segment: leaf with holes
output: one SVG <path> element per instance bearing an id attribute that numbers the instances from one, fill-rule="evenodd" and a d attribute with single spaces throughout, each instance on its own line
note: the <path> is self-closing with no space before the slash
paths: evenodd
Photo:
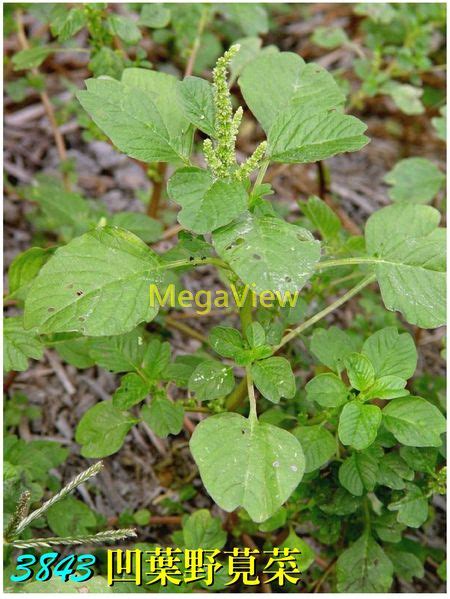
<path id="1" fill-rule="evenodd" d="M 127 231 L 112 227 L 103 227 L 91 231 L 75 239 L 65 246 L 58 249 L 50 260 L 45 264 L 32 284 L 25 305 L 24 325 L 28 328 L 34 327 L 40 332 L 45 333 L 69 331 L 78 331 L 86 335 L 99 336 L 120 334 L 131 330 L 140 322 L 152 320 L 158 312 L 158 306 L 149 306 L 148 291 L 150 283 L 159 283 L 163 279 L 158 256 L 141 240 Z"/>
<path id="2" fill-rule="evenodd" d="M 227 261 L 243 281 L 258 293 L 267 291 L 280 292 L 282 301 L 286 292 L 294 293 L 302 288 L 314 273 L 314 266 L 320 258 L 320 245 L 308 231 L 279 219 L 265 216 L 258 216 L 246 213 L 236 221 L 218 230 L 213 233 L 213 244 L 220 257 Z"/>

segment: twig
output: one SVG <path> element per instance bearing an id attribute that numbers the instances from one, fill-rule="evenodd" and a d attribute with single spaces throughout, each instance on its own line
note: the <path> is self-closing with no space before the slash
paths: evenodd
<path id="1" fill-rule="evenodd" d="M 196 37 L 193 44 L 187 65 L 185 70 L 184 77 L 187 77 L 192 75 L 198 51 L 200 47 L 201 37 L 207 20 L 208 8 L 204 6 L 198 25 Z"/>
<path id="2" fill-rule="evenodd" d="M 173 320 L 170 316 L 166 316 L 165 321 L 168 326 L 176 329 L 182 332 L 191 337 L 194 338 L 203 343 L 207 343 L 207 338 L 202 334 L 191 327 L 174 319 Z"/>
<path id="3" fill-rule="evenodd" d="M 164 187 L 165 181 L 165 176 L 167 168 L 167 163 L 159 162 L 157 168 L 158 177 L 153 181 L 153 186 L 151 198 L 147 207 L 147 215 L 153 218 L 157 217 L 159 205 L 161 199 L 162 191 Z"/>
<path id="4" fill-rule="evenodd" d="M 168 239 L 176 235 L 181 231 L 184 230 L 182 226 L 177 224 L 169 228 L 163 233 L 162 238 L 163 240 Z"/>
<path id="5" fill-rule="evenodd" d="M 371 274 L 363 279 L 363 280 L 330 305 L 316 314 L 312 317 L 285 335 L 282 339 L 279 345 L 274 348 L 274 353 L 305 330 L 335 310 L 364 288 L 375 280 L 375 275 Z"/>
<path id="6" fill-rule="evenodd" d="M 77 391 L 68 378 L 62 365 L 56 357 L 51 351 L 46 350 L 45 354 L 54 372 L 66 391 L 70 395 L 74 395 Z"/>
<path id="7" fill-rule="evenodd" d="M 261 593 L 273 593 L 271 588 L 270 583 L 267 582 L 268 578 L 267 573 L 263 572 L 261 574 Z M 257 546 L 251 537 L 248 534 L 244 533 L 241 536 L 243 543 L 248 547 L 253 550 L 258 550 Z"/>
<path id="8" fill-rule="evenodd" d="M 10 371 L 7 375 L 4 381 L 3 387 L 4 393 L 7 393 L 15 380 L 19 373 L 20 372 L 14 371 Z"/>
<path id="9" fill-rule="evenodd" d="M 180 516 L 152 516 L 151 515 L 149 524 L 152 525 L 172 525 L 176 526 L 180 525 L 182 521 L 182 517 Z"/>
<path id="10" fill-rule="evenodd" d="M 228 411 L 232 411 L 239 407 L 247 395 L 247 378 L 245 375 L 240 382 L 230 394 L 226 400 L 225 404 Z"/>
<path id="11" fill-rule="evenodd" d="M 337 559 L 338 558 L 334 558 L 326 568 L 322 575 L 313 588 L 313 593 L 318 593 L 322 585 L 335 566 Z"/>
<path id="12" fill-rule="evenodd" d="M 40 91 L 40 97 L 42 102 L 50 124 L 58 152 L 61 162 L 67 162 L 67 153 L 64 139 L 58 127 L 54 111 L 53 106 L 46 91 Z M 22 18 L 23 14 L 20 9 L 16 11 L 17 32 L 18 38 L 21 48 L 25 50 L 30 48 L 26 34 Z M 70 182 L 67 173 L 63 172 L 63 178 L 66 189 L 70 189 Z M 39 69 L 36 67 L 30 70 L 37 78 L 39 75 Z"/>

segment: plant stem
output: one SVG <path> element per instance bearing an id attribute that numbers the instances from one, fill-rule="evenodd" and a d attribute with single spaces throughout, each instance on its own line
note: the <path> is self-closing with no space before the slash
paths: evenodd
<path id="1" fill-rule="evenodd" d="M 171 318 L 170 316 L 166 316 L 165 320 L 166 324 L 170 327 L 174 328 L 203 343 L 207 343 L 207 338 L 202 334 L 188 325 Z"/>
<path id="2" fill-rule="evenodd" d="M 147 209 L 147 215 L 152 218 L 156 218 L 158 213 L 159 204 L 161 199 L 162 191 L 164 187 L 165 181 L 165 176 L 167 167 L 167 163 L 160 162 L 157 167 L 158 177 L 153 183 L 152 195 L 148 204 Z"/>
<path id="3" fill-rule="evenodd" d="M 49 121 L 55 141 L 57 149 L 60 159 L 63 163 L 67 161 L 67 153 L 64 139 L 60 131 L 57 123 L 53 106 L 46 91 L 40 91 L 40 97 Z M 22 14 L 23 16 L 22 10 L 16 10 L 17 34 L 21 48 L 25 50 L 30 48 L 23 23 Z M 70 181 L 67 173 L 63 172 L 63 179 L 65 187 L 69 192 L 70 189 Z M 35 76 L 39 76 L 39 69 L 36 67 L 31 69 L 31 71 Z"/>
<path id="4" fill-rule="evenodd" d="M 251 425 L 257 421 L 257 417 L 256 400 L 254 390 L 253 381 L 251 373 L 250 366 L 246 366 L 247 382 L 247 388 L 250 406 L 249 418 Z"/>
<path id="5" fill-rule="evenodd" d="M 298 335 L 311 326 L 332 312 L 358 293 L 365 287 L 375 280 L 375 275 L 371 274 L 365 278 L 334 302 L 324 309 L 319 312 L 309 319 L 292 330 L 283 337 L 279 345 L 274 348 L 274 353 Z"/>
<path id="6" fill-rule="evenodd" d="M 261 184 L 263 180 L 270 162 L 269 160 L 265 160 L 261 165 L 256 179 L 253 188 L 253 192 L 257 186 Z"/>
<path id="7" fill-rule="evenodd" d="M 246 332 L 248 327 L 252 322 L 252 298 L 253 292 L 249 290 L 246 296 L 245 301 L 243 307 L 239 311 L 240 318 L 243 336 L 246 339 Z"/>
<path id="8" fill-rule="evenodd" d="M 369 500 L 367 496 L 364 499 L 363 504 L 364 516 L 365 530 L 366 530 L 370 531 L 371 525 L 371 520 L 370 509 Z"/>
<path id="9" fill-rule="evenodd" d="M 353 265 L 366 264 L 383 263 L 384 261 L 375 257 L 369 256 L 365 256 L 359 257 L 328 260 L 323 261 L 316 264 L 315 267 L 318 270 L 322 270 L 328 268 L 342 266 L 348 266 Z"/>
<path id="10" fill-rule="evenodd" d="M 317 165 L 318 183 L 318 192 L 319 198 L 324 198 L 328 192 L 327 183 L 327 179 L 323 162 L 319 160 L 316 164 Z"/>
<path id="11" fill-rule="evenodd" d="M 198 24 L 197 33 L 192 48 L 187 65 L 185 70 L 184 77 L 187 77 L 192 75 L 198 51 L 200 47 L 201 37 L 207 21 L 208 9 L 206 6 L 204 6 L 201 17 Z"/>
<path id="12" fill-rule="evenodd" d="M 241 404 L 247 393 L 247 378 L 245 375 L 240 382 L 230 394 L 227 399 L 225 404 L 227 411 L 233 411 Z"/>

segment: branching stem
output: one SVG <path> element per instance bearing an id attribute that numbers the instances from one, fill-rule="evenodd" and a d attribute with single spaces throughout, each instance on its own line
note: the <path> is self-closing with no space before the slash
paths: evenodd
<path id="1" fill-rule="evenodd" d="M 293 329 L 283 337 L 279 345 L 274 348 L 274 353 L 282 347 L 305 330 L 329 314 L 342 305 L 358 293 L 365 287 L 375 280 L 375 275 L 371 274 L 365 278 L 334 302 L 303 323 Z"/>

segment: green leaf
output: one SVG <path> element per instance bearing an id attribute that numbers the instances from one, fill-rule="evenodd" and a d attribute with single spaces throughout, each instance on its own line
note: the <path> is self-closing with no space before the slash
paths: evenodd
<path id="1" fill-rule="evenodd" d="M 211 231 L 229 223 L 246 210 L 248 198 L 243 184 L 236 182 L 230 182 L 219 180 L 214 180 L 212 176 L 208 171 L 194 167 L 186 167 L 174 172 L 168 183 L 168 193 L 170 198 L 182 206 L 182 210 L 178 213 L 178 220 L 180 224 L 196 233 L 203 234 Z"/>
<path id="2" fill-rule="evenodd" d="M 363 399 L 367 400 L 376 398 L 381 399 L 391 399 L 404 396 L 409 395 L 409 391 L 405 388 L 406 384 L 406 380 L 392 375 L 388 375 L 377 379 L 370 388 L 366 389 L 363 394 Z"/>
<path id="3" fill-rule="evenodd" d="M 262 325 L 258 322 L 252 322 L 246 329 L 245 333 L 248 342 L 251 348 L 256 348 L 260 347 L 264 345 L 266 341 L 266 336 L 265 331 Z"/>
<path id="4" fill-rule="evenodd" d="M 60 501 L 49 508 L 46 514 L 47 520 L 50 528 L 55 535 L 63 537 L 85 536 L 92 533 L 98 523 L 94 512 L 82 502 L 73 497 L 69 496 Z"/>
<path id="5" fill-rule="evenodd" d="M 360 506 L 360 500 L 356 497 L 347 492 L 344 488 L 340 487 L 331 494 L 327 494 L 326 499 L 327 502 L 321 503 L 319 507 L 326 515 L 343 516 L 353 514 Z"/>
<path id="6" fill-rule="evenodd" d="M 284 549 L 297 550 L 299 553 L 293 555 L 298 568 L 300 572 L 304 572 L 315 562 L 316 554 L 309 544 L 298 536 L 292 528 L 289 533 L 289 534 L 280 546 L 280 549 Z"/>
<path id="7" fill-rule="evenodd" d="M 345 31 L 340 27 L 317 27 L 314 31 L 311 41 L 316 44 L 322 47 L 327 49 L 331 49 L 336 48 L 345 44 L 349 42 L 349 39 Z"/>
<path id="8" fill-rule="evenodd" d="M 212 517 L 208 509 L 201 509 L 188 516 L 183 525 L 183 531 L 184 545 L 186 549 L 199 549 L 207 550 L 222 549 L 227 541 L 227 534 L 222 528 L 222 524 L 220 518 Z"/>
<path id="9" fill-rule="evenodd" d="M 397 512 L 397 521 L 411 528 L 418 528 L 428 519 L 428 502 L 426 497 L 418 486 L 407 482 L 406 489 L 406 495 L 399 500 L 388 504 L 388 510 Z"/>
<path id="10" fill-rule="evenodd" d="M 124 372 L 137 370 L 141 365 L 143 358 L 145 349 L 144 340 L 144 332 L 141 327 L 126 334 L 106 337 L 92 338 L 91 340 L 89 353 L 98 365 L 112 372 Z"/>
<path id="11" fill-rule="evenodd" d="M 442 579 L 440 580 L 446 581 L 447 579 L 447 560 L 443 560 L 437 569 L 436 571 L 439 576 Z"/>
<path id="12" fill-rule="evenodd" d="M 301 114 L 313 111 L 325 113 L 325 111 L 336 108 L 343 105 L 345 98 L 331 74 L 317 64 L 306 65 L 299 55 L 289 52 L 280 52 L 260 55 L 245 67 L 239 79 L 239 85 L 248 106 L 267 133 L 279 115 L 285 112 L 289 112 L 292 106 Z"/>
<path id="13" fill-rule="evenodd" d="M 147 243 L 155 242 L 160 239 L 163 229 L 162 223 L 144 214 L 129 212 L 120 212 L 113 215 L 110 220 L 110 223 L 114 226 L 129 230 Z"/>
<path id="14" fill-rule="evenodd" d="M 183 406 L 179 403 L 175 403 L 164 397 L 154 397 L 149 405 L 144 405 L 141 410 L 141 416 L 154 432 L 158 436 L 163 438 L 168 436 L 169 434 L 176 435 L 180 432 L 183 426 L 184 410 Z"/>
<path id="15" fill-rule="evenodd" d="M 5 372 L 14 371 L 25 371 L 28 367 L 28 359 L 31 358 L 38 360 L 42 358 L 44 348 L 35 331 L 31 330 L 25 330 L 23 326 L 23 321 L 22 317 L 10 317 L 4 319 L 3 326 L 3 349 L 4 353 L 3 366 Z"/>
<path id="16" fill-rule="evenodd" d="M 373 521 L 374 529 L 381 540 L 390 543 L 397 543 L 401 541 L 402 535 L 402 531 L 404 530 L 405 526 L 398 522 L 395 514 L 388 512 L 384 512 Z"/>
<path id="17" fill-rule="evenodd" d="M 306 384 L 307 399 L 316 403 L 325 408 L 332 408 L 337 407 L 347 402 L 349 392 L 346 386 L 339 377 L 331 373 L 321 373 Z"/>
<path id="18" fill-rule="evenodd" d="M 205 419 L 198 424 L 191 438 L 190 447 L 206 489 L 216 503 L 226 511 L 232 511 L 240 506 L 245 508 L 254 522 L 263 522 L 276 512 L 287 499 L 302 479 L 305 463 L 301 445 L 292 434 L 282 429 L 267 424 L 249 420 L 236 413 L 223 413 Z"/>
<path id="19" fill-rule="evenodd" d="M 238 76 L 240 76 L 244 68 L 259 55 L 279 51 L 276 46 L 266 46 L 261 49 L 262 41 L 260 37 L 246 37 L 236 40 L 235 43 L 240 45 L 239 51 L 231 60 L 230 65 L 231 81 L 234 82 Z"/>
<path id="20" fill-rule="evenodd" d="M 77 427 L 75 438 L 76 442 L 82 446 L 80 452 L 83 457 L 90 458 L 98 458 L 112 455 L 120 449 L 130 428 L 139 421 L 128 413 L 119 410 L 113 406 L 112 400 L 106 400 L 95 405 L 84 414 Z"/>
<path id="21" fill-rule="evenodd" d="M 282 507 L 277 511 L 271 517 L 259 525 L 258 528 L 261 532 L 271 532 L 278 529 L 283 527 L 286 523 L 287 519 L 287 512 L 286 508 Z"/>
<path id="22" fill-rule="evenodd" d="M 54 248 L 46 248 L 32 247 L 17 256 L 10 265 L 8 273 L 9 291 L 9 296 L 22 300 L 26 297 L 30 284 L 37 275 L 42 267 L 54 252 Z"/>
<path id="23" fill-rule="evenodd" d="M 374 368 L 376 379 L 392 375 L 404 379 L 409 379 L 415 372 L 417 361 L 417 351 L 412 337 L 407 333 L 398 334 L 396 327 L 386 327 L 376 332 L 367 339 L 363 344 L 362 353 L 368 357 Z"/>
<path id="24" fill-rule="evenodd" d="M 205 359 L 201 357 L 193 355 L 178 355 L 174 362 L 169 364 L 161 374 L 161 379 L 172 381 L 178 386 L 187 388 L 189 379 L 191 375 L 199 363 L 200 363 Z"/>
<path id="25" fill-rule="evenodd" d="M 339 480 L 343 487 L 356 496 L 362 496 L 365 491 L 373 491 L 377 480 L 378 464 L 377 460 L 371 454 L 362 452 L 363 453 L 354 453 L 343 462 L 339 469 Z"/>
<path id="26" fill-rule="evenodd" d="M 400 447 L 400 455 L 412 470 L 420 472 L 434 473 L 437 457 L 437 450 L 433 448 Z"/>
<path id="27" fill-rule="evenodd" d="M 305 163 L 314 162 L 328 158 L 339 153 L 359 150 L 369 142 L 369 138 L 363 135 L 367 128 L 366 124 L 355 117 L 332 111 L 328 112 L 317 112 L 314 107 L 310 112 L 301 110 L 295 105 L 280 115 L 273 124 L 268 135 L 268 154 L 273 162 L 294 163 Z"/>
<path id="28" fill-rule="evenodd" d="M 352 387 L 358 390 L 363 391 L 372 385 L 375 380 L 375 376 L 374 369 L 369 359 L 365 355 L 354 352 L 345 357 L 344 363 L 346 368 L 350 383 Z"/>
<path id="29" fill-rule="evenodd" d="M 307 202 L 300 203 L 300 207 L 304 214 L 311 222 L 314 228 L 317 229 L 324 240 L 331 240 L 335 238 L 339 232 L 341 227 L 340 220 L 330 207 L 322 200 L 316 196 L 310 196 Z"/>
<path id="30" fill-rule="evenodd" d="M 152 339 L 148 344 L 145 349 L 142 366 L 146 376 L 147 377 L 152 380 L 158 380 L 161 374 L 167 367 L 170 361 L 171 349 L 169 342 L 162 342 L 158 339 Z"/>
<path id="31" fill-rule="evenodd" d="M 26 198 L 37 203 L 48 220 L 48 224 L 49 228 L 60 229 L 65 232 L 68 228 L 68 234 L 63 236 L 69 238 L 84 233 L 94 222 L 88 202 L 78 193 L 66 191 L 60 181 L 56 181 L 45 176 L 40 176 L 33 185 L 26 189 Z"/>
<path id="32" fill-rule="evenodd" d="M 392 489 L 401 490 L 406 487 L 405 479 L 411 481 L 414 477 L 414 472 L 402 458 L 401 456 L 396 453 L 389 453 L 383 457 L 379 463 L 379 469 L 377 482 Z"/>
<path id="33" fill-rule="evenodd" d="M 178 84 L 178 93 L 182 109 L 187 119 L 196 127 L 211 137 L 216 138 L 215 126 L 216 112 L 214 101 L 213 86 L 205 80 L 197 77 L 189 76 Z"/>
<path id="34" fill-rule="evenodd" d="M 382 87 L 381 90 L 391 96 L 395 104 L 401 111 L 408 115 L 416 115 L 424 113 L 424 107 L 420 99 L 423 93 L 423 90 L 408 84 L 402 84 L 392 81 L 390 81 Z"/>
<path id="35" fill-rule="evenodd" d="M 294 396 L 296 391 L 295 378 L 288 360 L 282 357 L 269 357 L 267 359 L 255 362 L 251 367 L 251 372 L 255 386 L 265 398 L 274 403 L 278 403 L 282 397 L 290 399 Z"/>
<path id="36" fill-rule="evenodd" d="M 153 3 L 151 4 L 143 4 L 142 7 L 138 23 L 147 27 L 157 29 L 166 27 L 170 23 L 171 13 L 170 9 L 159 3 Z"/>
<path id="37" fill-rule="evenodd" d="M 424 575 L 424 568 L 420 559 L 412 553 L 400 550 L 395 547 L 388 546 L 385 550 L 394 567 L 395 574 L 401 578 L 409 582 L 413 582 L 413 577 L 422 578 Z"/>
<path id="38" fill-rule="evenodd" d="M 392 186 L 389 190 L 388 194 L 391 199 L 396 202 L 403 201 L 414 203 L 429 203 L 436 195 L 444 184 L 445 177 L 438 167 L 430 161 L 424 158 L 408 158 L 398 162 L 392 170 L 384 177 L 384 181 Z"/>
<path id="39" fill-rule="evenodd" d="M 149 394 L 149 386 L 144 382 L 140 376 L 135 373 L 129 373 L 122 377 L 119 388 L 117 388 L 112 397 L 114 407 L 120 410 L 127 410 L 144 399 Z"/>
<path id="40" fill-rule="evenodd" d="M 188 387 L 190 392 L 194 393 L 196 397 L 199 401 L 204 401 L 213 400 L 227 395 L 233 390 L 235 383 L 233 373 L 231 368 L 215 360 L 208 359 L 197 366 L 190 378 Z"/>
<path id="41" fill-rule="evenodd" d="M 244 34 L 249 36 L 268 33 L 268 27 L 269 27 L 267 10 L 265 6 L 261 4 L 249 3 L 228 3 L 223 5 L 223 10 L 236 25 L 241 28 Z"/>
<path id="42" fill-rule="evenodd" d="M 57 250 L 54 255 L 41 270 L 31 286 L 25 305 L 24 323 L 27 328 L 36 327 L 40 332 L 77 331 L 91 336 L 122 334 L 132 329 L 140 322 L 152 320 L 158 312 L 158 306 L 149 306 L 148 291 L 150 283 L 160 283 L 162 279 L 159 257 L 142 241 L 127 231 L 112 227 L 104 227 L 90 231 Z M 116 309 L 120 297 L 120 310 Z"/>
<path id="43" fill-rule="evenodd" d="M 341 442 L 345 445 L 350 445 L 358 450 L 362 450 L 370 446 L 374 442 L 382 418 L 382 414 L 380 408 L 374 405 L 365 405 L 356 400 L 345 405 L 340 416 L 338 431 Z"/>
<path id="44" fill-rule="evenodd" d="M 132 19 L 124 16 L 112 13 L 108 15 L 107 22 L 112 34 L 118 37 L 127 44 L 136 44 L 141 38 L 141 34 L 139 28 Z"/>
<path id="45" fill-rule="evenodd" d="M 379 593 L 386 592 L 391 588 L 393 573 L 393 567 L 391 562 L 382 549 L 376 542 L 368 532 L 365 532 L 353 545 L 342 553 L 338 558 L 336 571 L 337 577 L 337 590 L 341 593 Z"/>
<path id="46" fill-rule="evenodd" d="M 120 53 L 120 51 L 116 51 L 111 48 L 103 46 L 98 51 L 94 51 L 91 55 L 91 59 L 88 65 L 89 69 L 95 77 L 105 76 L 112 77 L 115 79 L 120 79 L 123 70 L 125 66 L 123 57 Z"/>
<path id="47" fill-rule="evenodd" d="M 69 11 L 66 9 L 59 11 L 54 11 L 51 16 L 50 28 L 53 35 L 58 37 L 58 41 L 62 42 L 70 39 L 71 38 L 86 25 L 86 17 L 84 9 L 80 7 L 69 9 Z"/>
<path id="48" fill-rule="evenodd" d="M 358 342 L 344 331 L 335 326 L 325 329 L 315 329 L 311 338 L 310 350 L 320 361 L 323 364 L 332 370 L 339 373 L 344 369 L 344 360 L 350 354 L 359 350 L 359 346 Z"/>
<path id="49" fill-rule="evenodd" d="M 446 105 L 439 110 L 441 116 L 432 118 L 431 121 L 436 131 L 437 136 L 443 141 L 446 141 L 447 122 L 446 113 Z"/>
<path id="50" fill-rule="evenodd" d="M 170 162 L 187 161 L 190 153 L 193 130 L 176 101 L 168 102 L 166 98 L 175 98 L 178 82 L 173 76 L 161 72 L 132 68 L 124 70 L 121 82 L 110 79 L 90 79 L 86 81 L 87 90 L 78 92 L 77 96 L 84 109 L 88 112 L 94 121 L 120 150 L 132 157 L 147 162 Z"/>
<path id="51" fill-rule="evenodd" d="M 432 207 L 416 205 L 406 205 L 402 203 L 381 209 L 369 217 L 366 227 L 366 241 L 367 251 L 374 256 L 375 269 L 385 307 L 390 310 L 400 310 L 408 322 L 424 328 L 433 328 L 444 324 L 446 320 L 445 299 L 445 236 L 442 229 L 437 229 L 440 218 L 439 212 Z"/>
<path id="52" fill-rule="evenodd" d="M 320 425 L 312 425 L 310 426 L 298 426 L 292 432 L 300 442 L 302 446 L 305 458 L 305 473 L 312 472 L 320 468 L 330 460 L 336 451 L 336 446 L 335 439 L 327 429 Z"/>
<path id="53" fill-rule="evenodd" d="M 407 446 L 424 447 L 439 447 L 442 442 L 440 436 L 446 429 L 446 421 L 439 409 L 424 399 L 419 397 L 409 396 L 392 400 L 383 410 L 383 422 L 386 427 L 395 437 L 399 442 Z"/>
<path id="54" fill-rule="evenodd" d="M 22 50 L 12 56 L 12 62 L 14 66 L 14 70 L 22 70 L 35 68 L 40 66 L 44 61 L 54 50 L 49 46 L 40 46 Z"/>
<path id="55" fill-rule="evenodd" d="M 237 364 L 244 365 L 250 364 L 253 356 L 252 351 L 245 348 L 243 339 L 241 334 L 238 330 L 231 327 L 226 327 L 218 326 L 211 329 L 209 336 L 209 342 L 212 348 L 222 357 L 232 358 Z"/>
<path id="56" fill-rule="evenodd" d="M 83 369 L 88 368 L 96 363 L 95 359 L 90 355 L 91 347 L 91 338 L 85 337 L 77 337 L 72 334 L 61 333 L 53 336 L 54 343 L 53 347 L 65 362 L 79 369 Z"/>
<path id="57" fill-rule="evenodd" d="M 267 291 L 278 291 L 282 294 L 288 291 L 292 293 L 301 289 L 311 277 L 314 272 L 314 266 L 320 258 L 320 243 L 314 239 L 308 231 L 279 219 L 265 216 L 260 217 L 247 213 L 238 220 L 214 232 L 212 237 L 214 246 L 220 257 L 229 263 L 238 276 L 258 294 Z"/>

